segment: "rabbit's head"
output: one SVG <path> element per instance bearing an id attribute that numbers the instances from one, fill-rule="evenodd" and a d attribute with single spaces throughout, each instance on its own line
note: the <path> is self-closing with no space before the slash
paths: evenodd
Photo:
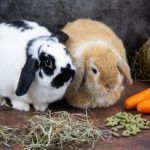
<path id="1" fill-rule="evenodd" d="M 96 96 L 103 96 L 107 95 L 117 87 L 120 87 L 120 92 L 122 91 L 123 87 L 122 83 L 123 79 L 124 76 L 128 82 L 132 84 L 132 80 L 130 74 L 129 68 L 126 62 L 118 56 L 112 51 L 108 49 L 103 48 L 101 51 L 96 49 L 99 48 L 94 46 L 95 47 L 90 48 L 90 53 L 89 51 L 88 56 L 84 56 L 87 58 L 85 65 L 85 72 L 82 81 L 86 89 L 91 95 Z"/>
<path id="2" fill-rule="evenodd" d="M 38 83 L 38 85 L 47 88 L 53 88 L 58 89 L 63 86 L 67 87 L 70 82 L 72 79 L 75 73 L 75 68 L 72 63 L 69 52 L 63 44 L 68 38 L 67 34 L 66 34 L 61 31 L 54 33 L 49 36 L 42 36 L 35 39 L 30 40 L 27 45 L 26 51 L 27 55 L 26 61 L 22 69 L 16 93 L 19 97 L 27 93 L 31 84 L 33 81 Z"/>

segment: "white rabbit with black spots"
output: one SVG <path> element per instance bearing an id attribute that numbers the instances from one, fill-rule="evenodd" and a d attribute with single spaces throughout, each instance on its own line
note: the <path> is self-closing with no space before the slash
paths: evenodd
<path id="1" fill-rule="evenodd" d="M 69 53 L 64 44 L 68 38 L 68 35 L 61 31 L 53 33 L 49 32 L 46 28 L 37 24 L 38 23 L 22 20 L 7 22 L 0 24 L 0 87 L 0 95 L 3 97 L 8 97 L 11 101 L 13 108 L 24 111 L 28 111 L 30 108 L 30 104 L 33 104 L 36 110 L 43 111 L 47 109 L 49 103 L 59 100 L 63 97 L 65 92 L 75 73 L 75 68 L 72 63 Z"/>

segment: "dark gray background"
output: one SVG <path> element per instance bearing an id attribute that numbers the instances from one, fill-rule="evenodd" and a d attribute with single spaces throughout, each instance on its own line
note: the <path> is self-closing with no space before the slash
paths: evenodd
<path id="1" fill-rule="evenodd" d="M 150 34 L 150 0 L 0 0 L 0 22 L 10 20 L 22 19 L 26 19 L 36 21 L 52 30 L 58 30 L 62 28 L 68 21 L 71 21 L 77 18 L 89 18 L 96 19 L 102 21 L 108 25 L 112 27 L 113 30 L 117 33 L 119 37 L 123 39 L 124 43 L 129 55 L 133 55 L 136 49 L 138 49 L 141 45 L 148 37 Z"/>

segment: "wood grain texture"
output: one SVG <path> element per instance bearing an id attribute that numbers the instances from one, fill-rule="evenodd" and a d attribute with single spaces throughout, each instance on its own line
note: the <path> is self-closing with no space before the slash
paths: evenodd
<path id="1" fill-rule="evenodd" d="M 102 140 L 97 142 L 94 147 L 93 150 L 107 150 L 111 149 L 116 150 L 149 150 L 150 148 L 150 130 L 146 130 L 136 136 L 125 138 L 124 137 L 111 139 L 110 141 L 102 141 Z M 130 112 L 134 114 L 138 113 L 135 111 L 128 111 L 124 109 L 122 103 L 124 99 L 133 94 L 150 86 L 149 85 L 149 84 L 138 82 L 133 82 L 135 83 L 131 86 L 126 86 L 125 90 L 119 102 L 115 105 L 108 108 L 98 109 L 100 108 L 92 109 L 90 110 L 95 114 L 96 118 L 100 119 L 102 122 L 108 117 L 122 111 Z M 5 125 L 13 127 L 19 123 L 25 123 L 23 122 L 31 116 L 32 116 L 37 113 L 33 109 L 29 112 L 22 112 L 8 108 L 4 107 L 0 107 L 0 123 L 1 125 Z M 66 104 L 66 103 L 62 101 L 53 104 L 49 106 L 49 109 L 53 111 L 67 110 L 69 112 L 84 112 L 84 110 L 74 108 Z M 0 145 L 0 150 L 21 150 L 22 148 L 21 146 L 17 145 L 10 148 Z M 82 146 L 78 149 L 81 150 L 87 150 L 89 147 L 86 145 L 80 145 Z M 142 116 L 150 121 L 150 115 L 144 115 Z"/>

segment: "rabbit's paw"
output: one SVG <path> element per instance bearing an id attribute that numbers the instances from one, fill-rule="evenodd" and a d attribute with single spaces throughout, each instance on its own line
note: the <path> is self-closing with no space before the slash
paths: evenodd
<path id="1" fill-rule="evenodd" d="M 48 108 L 48 104 L 34 104 L 34 107 L 36 111 L 44 111 Z"/>
<path id="2" fill-rule="evenodd" d="M 29 111 L 30 109 L 30 105 L 26 102 L 19 100 L 13 100 L 12 103 L 12 107 L 15 109 L 22 111 Z"/>

